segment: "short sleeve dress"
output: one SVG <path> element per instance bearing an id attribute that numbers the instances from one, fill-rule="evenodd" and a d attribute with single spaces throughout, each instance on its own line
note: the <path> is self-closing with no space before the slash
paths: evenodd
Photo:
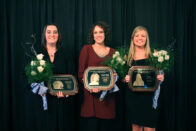
<path id="1" fill-rule="evenodd" d="M 158 112 L 156 108 L 156 110 L 152 107 L 153 101 L 154 92 L 133 92 L 130 88 L 126 88 L 125 96 L 126 108 L 125 106 L 126 112 L 126 116 L 130 124 L 135 124 L 148 127 L 155 128 L 156 128 L 158 117 Z M 148 63 L 147 59 L 142 59 L 138 60 L 133 60 L 132 63 L 133 66 L 147 66 L 148 64 Z"/>

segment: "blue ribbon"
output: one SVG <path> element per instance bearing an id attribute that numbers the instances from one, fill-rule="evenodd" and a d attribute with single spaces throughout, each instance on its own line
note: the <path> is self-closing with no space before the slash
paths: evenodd
<path id="1" fill-rule="evenodd" d="M 42 83 L 32 83 L 31 85 L 32 91 L 34 94 L 38 94 L 42 96 L 43 106 L 43 110 L 47 110 L 48 108 L 46 94 L 48 89 L 44 84 L 44 82 L 40 82 Z"/>
<path id="2" fill-rule="evenodd" d="M 158 88 L 156 90 L 154 94 L 153 101 L 153 105 L 152 106 L 155 110 L 157 108 L 158 104 L 158 100 L 160 93 L 161 86 L 160 86 L 162 82 L 159 82 Z M 162 74 L 163 70 L 159 70 L 159 74 Z"/>
<path id="3" fill-rule="evenodd" d="M 114 87 L 108 91 L 109 90 L 106 90 L 102 91 L 101 96 L 100 94 L 99 100 L 102 101 L 105 97 L 108 92 L 111 93 L 113 93 L 119 91 L 119 89 L 117 85 L 115 84 Z M 115 82 L 116 84 L 117 79 L 118 81 L 119 76 L 117 74 L 115 77 Z M 115 70 L 114 72 L 116 72 Z"/>

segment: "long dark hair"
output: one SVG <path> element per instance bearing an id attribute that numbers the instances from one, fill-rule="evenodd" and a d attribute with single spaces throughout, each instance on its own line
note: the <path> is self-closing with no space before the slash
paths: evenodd
<path id="1" fill-rule="evenodd" d="M 88 43 L 90 44 L 94 44 L 95 43 L 93 33 L 95 26 L 99 26 L 99 27 L 103 28 L 105 36 L 104 44 L 110 43 L 109 42 L 109 35 L 110 29 L 108 25 L 104 22 L 102 21 L 100 21 L 92 25 L 89 31 L 88 38 Z"/>
<path id="2" fill-rule="evenodd" d="M 46 26 L 45 24 L 43 31 L 41 41 L 41 45 L 46 48 L 46 37 L 45 39 L 46 28 L 51 25 L 56 26 L 58 33 L 58 39 L 56 44 L 56 48 L 59 49 L 62 45 L 61 34 L 57 25 L 55 24 L 47 24 Z"/>

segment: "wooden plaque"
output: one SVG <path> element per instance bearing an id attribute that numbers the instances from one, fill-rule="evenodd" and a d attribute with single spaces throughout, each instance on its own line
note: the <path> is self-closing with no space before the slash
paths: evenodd
<path id="1" fill-rule="evenodd" d="M 56 95 L 57 92 L 62 91 L 64 95 L 76 95 L 74 94 L 78 93 L 78 84 L 75 77 L 72 75 L 55 75 L 53 76 L 49 79 L 48 84 L 50 94 L 55 95 Z"/>
<path id="2" fill-rule="evenodd" d="M 97 67 L 97 66 L 95 67 L 89 67 L 85 70 L 83 78 L 84 78 L 84 86 L 87 90 L 91 91 L 93 88 L 97 88 L 99 90 L 111 90 L 109 89 L 113 88 L 115 81 L 115 77 L 114 77 L 112 68 L 105 66 L 101 66 Z"/>
<path id="3" fill-rule="evenodd" d="M 149 66 L 132 66 L 129 70 L 130 79 L 129 86 L 132 91 L 154 91 L 156 90 L 158 86 L 158 82 L 157 78 L 158 70 L 156 68 Z"/>

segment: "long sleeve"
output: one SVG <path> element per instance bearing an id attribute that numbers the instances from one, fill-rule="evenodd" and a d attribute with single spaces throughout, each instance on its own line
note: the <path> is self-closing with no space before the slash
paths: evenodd
<path id="1" fill-rule="evenodd" d="M 89 56 L 88 51 L 89 53 L 88 48 L 87 46 L 84 46 L 81 51 L 80 54 L 79 60 L 79 64 L 78 77 L 81 83 L 82 82 L 83 84 L 83 79 L 82 81 L 83 77 L 84 72 L 88 65 L 88 54 Z"/>
<path id="2" fill-rule="evenodd" d="M 82 88 L 83 92 L 83 99 L 81 107 L 81 116 L 84 117 L 95 117 L 103 119 L 111 119 L 115 117 L 115 99 L 113 95 L 109 96 L 102 101 L 99 100 L 100 93 L 91 93 L 84 88 Z M 109 54 L 105 57 L 100 57 L 97 55 L 92 47 L 92 45 L 85 45 L 82 49 L 80 54 L 79 61 L 79 65 L 78 76 L 79 80 L 83 83 L 83 76 L 85 69 L 91 66 L 103 66 L 103 60 L 104 62 L 106 58 L 111 56 L 114 51 L 114 49 L 110 48 L 110 50 Z M 80 86 L 83 87 L 83 86 L 84 85 Z"/>
<path id="3" fill-rule="evenodd" d="M 28 83 L 28 79 L 25 72 L 25 66 L 28 64 L 30 64 L 30 58 L 26 56 L 25 55 L 22 66 L 21 67 L 21 73 L 20 78 L 22 82 L 23 80 L 23 87 L 26 89 L 30 90 L 31 88 L 30 89 L 30 84 Z"/>

